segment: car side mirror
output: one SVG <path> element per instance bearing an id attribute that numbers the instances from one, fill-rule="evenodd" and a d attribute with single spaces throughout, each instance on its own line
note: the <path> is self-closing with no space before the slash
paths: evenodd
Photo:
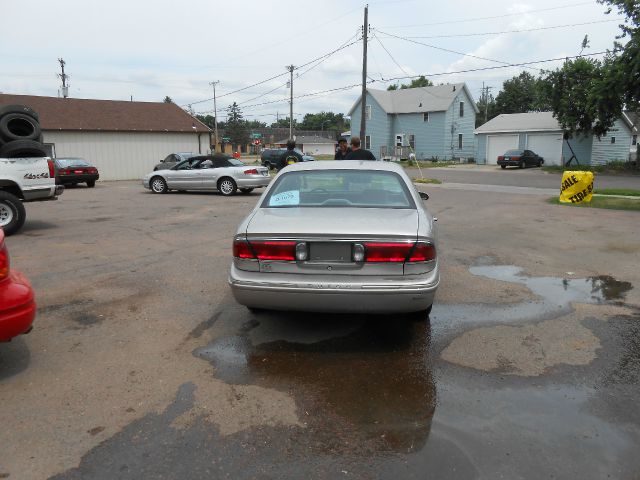
<path id="1" fill-rule="evenodd" d="M 429 199 L 429 195 L 425 192 L 419 191 L 420 198 L 425 201 Z"/>

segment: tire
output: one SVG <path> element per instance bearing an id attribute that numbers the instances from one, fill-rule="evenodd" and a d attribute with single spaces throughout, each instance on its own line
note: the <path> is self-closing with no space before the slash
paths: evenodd
<path id="1" fill-rule="evenodd" d="M 10 193 L 4 191 L 0 191 L 0 226 L 8 237 L 22 228 L 26 218 L 26 214 L 24 206 L 20 199 Z"/>
<path id="2" fill-rule="evenodd" d="M 168 188 L 166 182 L 161 176 L 156 176 L 151 178 L 150 182 L 151 192 L 158 194 L 163 194 L 168 192 Z"/>
<path id="3" fill-rule="evenodd" d="M 248 194 L 254 190 L 254 188 L 240 188 L 240 191 L 244 194 Z"/>
<path id="4" fill-rule="evenodd" d="M 0 157 L 7 158 L 18 158 L 41 157 L 48 156 L 42 145 L 38 142 L 31 140 L 15 140 L 10 142 L 9 142 L 0 148 Z"/>
<path id="5" fill-rule="evenodd" d="M 0 108 L 0 118 L 7 114 L 18 113 L 30 116 L 37 121 L 39 121 L 39 116 L 37 112 L 29 107 L 25 105 L 7 105 Z"/>
<path id="6" fill-rule="evenodd" d="M 506 169 L 506 165 L 501 165 L 501 167 L 502 169 Z"/>
<path id="7" fill-rule="evenodd" d="M 28 115 L 20 113 L 11 113 L 0 117 L 0 138 L 8 142 L 16 140 L 28 140 L 39 141 L 41 137 L 41 128 L 37 121 L 32 117 Z"/>
<path id="8" fill-rule="evenodd" d="M 91 188 L 95 187 L 96 182 L 95 181 L 95 180 L 91 181 L 88 181 L 87 183 L 87 187 Z"/>
<path id="9" fill-rule="evenodd" d="M 228 177 L 224 177 L 218 181 L 218 186 L 217 184 L 218 189 L 222 195 L 227 196 L 231 196 L 235 194 L 237 190 L 237 184 L 232 178 Z"/>

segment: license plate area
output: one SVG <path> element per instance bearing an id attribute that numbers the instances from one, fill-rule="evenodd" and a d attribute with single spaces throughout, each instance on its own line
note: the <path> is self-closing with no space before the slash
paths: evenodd
<path id="1" fill-rule="evenodd" d="M 351 243 L 343 242 L 313 242 L 309 244 L 309 262 L 352 263 L 352 248 Z"/>

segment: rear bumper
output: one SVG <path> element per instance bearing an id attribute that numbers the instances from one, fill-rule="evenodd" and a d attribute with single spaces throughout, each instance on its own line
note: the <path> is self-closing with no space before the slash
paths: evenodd
<path id="1" fill-rule="evenodd" d="M 407 313 L 425 310 L 432 305 L 439 282 L 439 267 L 426 274 L 400 277 L 396 280 L 383 277 L 345 276 L 301 275 L 284 275 L 242 271 L 232 265 L 229 277 L 229 283 L 233 294 L 237 302 L 248 307 L 281 310 L 345 313 Z"/>
<path id="2" fill-rule="evenodd" d="M 503 166 L 519 166 L 521 162 L 521 160 L 498 160 L 497 163 L 498 165 Z"/>
<path id="3" fill-rule="evenodd" d="M 255 176 L 257 177 L 236 179 L 236 181 L 238 188 L 259 188 L 267 186 L 271 180 L 271 176 Z"/>
<path id="4" fill-rule="evenodd" d="M 60 176 L 56 177 L 56 183 L 60 185 L 64 185 L 80 183 L 84 183 L 90 181 L 97 181 L 99 178 L 99 174 L 79 174 L 77 175 L 68 175 Z"/>
<path id="5" fill-rule="evenodd" d="M 21 273 L 13 271 L 8 279 L 0 283 L 0 320 L 0 342 L 8 341 L 17 336 L 26 333 L 30 332 L 36 313 L 36 306 L 33 291 L 30 284 Z"/>

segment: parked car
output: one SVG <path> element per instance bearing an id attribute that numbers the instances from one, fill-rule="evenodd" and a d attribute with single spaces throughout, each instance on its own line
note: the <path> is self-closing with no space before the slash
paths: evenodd
<path id="1" fill-rule="evenodd" d="M 10 269 L 10 263 L 8 251 L 4 241 L 4 232 L 0 228 L 0 342 L 6 342 L 19 335 L 27 333 L 31 330 L 36 312 L 36 307 L 33 290 L 27 279 L 20 273 Z"/>
<path id="2" fill-rule="evenodd" d="M 180 153 L 174 153 L 170 154 L 162 160 L 154 167 L 154 171 L 168 169 L 174 166 L 178 163 L 190 158 L 201 155 L 200 154 L 191 152 L 182 152 Z"/>
<path id="3" fill-rule="evenodd" d="M 83 159 L 79 158 L 57 158 L 54 160 L 56 168 L 56 184 L 63 185 L 76 185 L 79 183 L 86 183 L 88 187 L 93 188 L 96 182 L 99 178 L 99 173 L 97 168 L 93 166 Z"/>
<path id="4" fill-rule="evenodd" d="M 512 149 L 514 150 L 508 150 L 504 155 L 498 156 L 497 163 L 503 170 L 508 166 L 517 166 L 520 168 L 524 168 L 528 166 L 534 166 L 539 167 L 544 163 L 544 159 L 530 150 Z"/>
<path id="5" fill-rule="evenodd" d="M 286 150 L 286 148 L 280 148 L 276 149 L 266 149 L 262 151 L 261 158 L 261 165 L 270 169 L 274 169 L 277 167 L 277 163 L 280 157 Z M 315 161 L 315 158 L 313 156 L 304 154 L 298 150 L 295 150 L 303 156 L 303 162 L 311 161 Z"/>
<path id="6" fill-rule="evenodd" d="M 439 267 L 436 246 L 435 220 L 422 203 L 428 196 L 418 192 L 402 167 L 385 162 L 329 161 L 297 163 L 280 171 L 252 211 L 239 226 L 233 241 L 233 258 L 229 279 L 230 287 L 236 300 L 251 309 L 264 309 L 327 312 L 388 313 L 418 313 L 418 318 L 427 319 L 439 281 Z"/>
<path id="7" fill-rule="evenodd" d="M 155 193 L 166 193 L 171 190 L 216 190 L 226 196 L 234 195 L 238 189 L 243 193 L 250 193 L 253 189 L 267 186 L 271 179 L 268 169 L 264 167 L 247 166 L 241 161 L 222 154 L 191 157 L 168 169 L 155 171 L 145 176 L 142 180 L 143 186 Z"/>

